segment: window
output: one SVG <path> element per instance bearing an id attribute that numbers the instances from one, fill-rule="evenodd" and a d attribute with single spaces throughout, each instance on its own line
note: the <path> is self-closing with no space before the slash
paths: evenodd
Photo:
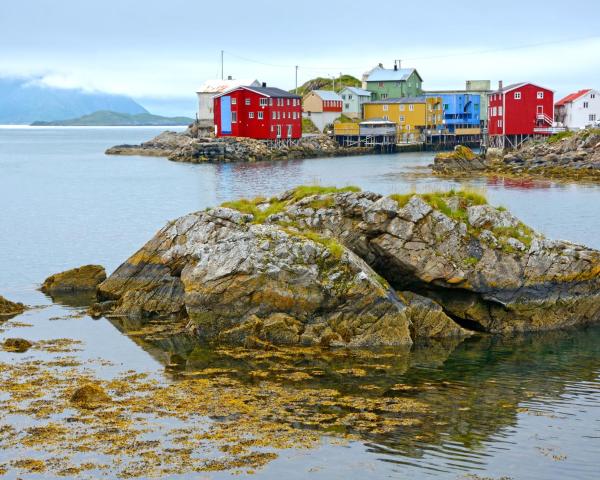
<path id="1" fill-rule="evenodd" d="M 444 104 L 444 107 L 443 105 L 444 110 L 449 110 L 449 104 Z"/>
<path id="2" fill-rule="evenodd" d="M 589 121 L 591 122 L 595 122 L 596 120 L 596 114 L 590 114 L 589 117 Z"/>
<path id="3" fill-rule="evenodd" d="M 280 138 L 282 134 L 282 127 L 281 125 L 277 125 L 277 137 Z"/>
<path id="4" fill-rule="evenodd" d="M 514 95 L 514 99 L 516 100 L 520 100 L 521 98 L 521 92 L 515 92 Z"/>
<path id="5" fill-rule="evenodd" d="M 544 97 L 544 92 L 542 91 L 538 91 L 537 94 L 537 99 L 543 99 Z"/>
<path id="6" fill-rule="evenodd" d="M 272 119 L 276 119 L 277 117 L 276 113 L 274 110 L 272 113 Z"/>
<path id="7" fill-rule="evenodd" d="M 259 120 L 265 119 L 264 118 L 264 113 L 263 111 L 259 111 L 257 115 Z"/>
<path id="8" fill-rule="evenodd" d="M 259 105 L 262 106 L 267 106 L 268 103 L 270 99 L 264 98 L 260 98 Z"/>
<path id="9" fill-rule="evenodd" d="M 378 86 L 380 87 L 384 87 L 384 83 L 383 82 L 379 82 Z"/>
<path id="10" fill-rule="evenodd" d="M 232 113 L 231 111 L 231 115 L 232 123 L 236 123 L 237 121 L 237 112 L 233 111 Z"/>
<path id="11" fill-rule="evenodd" d="M 503 108 L 504 107 L 500 106 L 498 108 L 498 116 L 502 116 L 503 114 Z"/>
<path id="12" fill-rule="evenodd" d="M 500 129 L 502 126 L 502 120 L 498 120 L 497 123 L 497 125 Z"/>
<path id="13" fill-rule="evenodd" d="M 588 107 L 589 109 L 589 102 L 585 101 L 587 102 L 583 102 L 583 108 L 587 109 Z"/>
<path id="14" fill-rule="evenodd" d="M 381 95 L 381 99 L 386 99 L 388 98 L 388 94 L 386 93 L 382 94 Z"/>
<path id="15" fill-rule="evenodd" d="M 405 105 L 403 104 L 401 104 L 399 108 L 400 111 L 404 111 L 405 109 Z"/>
<path id="16" fill-rule="evenodd" d="M 409 111 L 414 111 L 414 106 L 413 104 L 409 104 Z"/>
<path id="17" fill-rule="evenodd" d="M 399 122 L 402 123 L 405 121 L 405 116 L 399 116 Z"/>
<path id="18" fill-rule="evenodd" d="M 353 99 L 353 96 L 352 95 L 348 95 L 348 99 L 351 100 Z"/>
<path id="19" fill-rule="evenodd" d="M 389 109 L 389 105 L 383 105 L 383 111 L 388 111 Z"/>
<path id="20" fill-rule="evenodd" d="M 246 99 L 245 100 L 245 105 L 249 106 L 251 104 L 251 100 L 252 99 L 248 98 Z"/>
<path id="21" fill-rule="evenodd" d="M 389 121 L 389 117 L 386 115 L 382 117 L 384 118 L 383 119 L 387 121 L 388 119 Z"/>
<path id="22" fill-rule="evenodd" d="M 292 136 L 292 125 L 288 125 L 287 128 L 287 134 L 288 138 L 291 138 Z"/>
<path id="23" fill-rule="evenodd" d="M 255 118 L 254 117 L 254 112 L 249 112 L 248 114 L 248 118 L 251 119 Z"/>
<path id="24" fill-rule="evenodd" d="M 595 93 L 591 93 L 590 96 L 591 99 L 595 99 Z"/>
<path id="25" fill-rule="evenodd" d="M 287 99 L 287 103 L 286 101 L 288 107 L 289 105 L 290 107 L 290 99 Z"/>
<path id="26" fill-rule="evenodd" d="M 492 110 L 492 116 L 496 116 L 497 114 L 497 107 L 493 107 Z"/>
<path id="27" fill-rule="evenodd" d="M 235 98 L 231 98 L 231 105 L 236 105 L 237 103 L 237 99 Z"/>
<path id="28" fill-rule="evenodd" d="M 350 104 L 348 103 L 345 104 L 345 109 L 348 110 L 350 109 Z"/>

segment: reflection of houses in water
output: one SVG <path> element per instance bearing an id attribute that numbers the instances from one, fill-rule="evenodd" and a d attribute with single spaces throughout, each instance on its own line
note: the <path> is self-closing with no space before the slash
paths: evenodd
<path id="1" fill-rule="evenodd" d="M 303 182 L 302 160 L 282 160 L 276 161 L 221 163 L 215 165 L 215 171 L 217 202 L 221 202 L 245 197 L 270 196 L 279 194 L 291 184 L 299 184 Z"/>
<path id="2" fill-rule="evenodd" d="M 547 189 L 552 188 L 552 182 L 546 180 L 529 178 L 520 178 L 498 177 L 488 177 L 486 184 L 489 186 L 501 186 L 507 189 L 522 189 L 526 190 Z"/>

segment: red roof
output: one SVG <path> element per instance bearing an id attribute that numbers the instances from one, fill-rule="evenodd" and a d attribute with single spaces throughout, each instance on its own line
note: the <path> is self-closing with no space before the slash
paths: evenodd
<path id="1" fill-rule="evenodd" d="M 568 95 L 563 98 L 556 103 L 557 106 L 562 106 L 566 104 L 574 101 L 584 95 L 588 93 L 592 89 L 583 89 Z"/>

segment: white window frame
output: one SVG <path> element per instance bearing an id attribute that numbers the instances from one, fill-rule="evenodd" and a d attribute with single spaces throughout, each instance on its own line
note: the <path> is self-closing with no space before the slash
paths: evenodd
<path id="1" fill-rule="evenodd" d="M 414 111 L 414 104 L 409 104 L 409 111 Z"/>
<path id="2" fill-rule="evenodd" d="M 237 123 L 237 111 L 232 111 L 231 114 L 231 122 L 233 123 Z"/>
<path id="3" fill-rule="evenodd" d="M 237 105 L 237 98 L 232 97 L 231 100 L 231 105 Z"/>
<path id="4" fill-rule="evenodd" d="M 277 138 L 281 138 L 282 132 L 282 126 L 280 125 L 278 125 L 276 126 L 277 130 Z"/>
<path id="5" fill-rule="evenodd" d="M 250 119 L 254 119 L 254 112 L 248 112 L 248 118 Z"/>
<path id="6" fill-rule="evenodd" d="M 405 116 L 399 116 L 399 123 L 404 123 L 405 121 Z"/>
<path id="7" fill-rule="evenodd" d="M 259 105 L 263 107 L 268 105 L 270 99 L 266 98 L 262 97 L 264 98 L 260 98 L 259 103 Z"/>
<path id="8" fill-rule="evenodd" d="M 514 99 L 517 100 L 521 100 L 522 97 L 521 92 L 514 92 Z"/>
<path id="9" fill-rule="evenodd" d="M 585 101 L 584 103 L 583 101 L 583 108 L 585 109 L 589 108 L 589 102 Z"/>
<path id="10" fill-rule="evenodd" d="M 591 122 L 595 122 L 596 120 L 596 114 L 589 114 L 589 121 Z"/>
<path id="11" fill-rule="evenodd" d="M 250 98 L 246 98 L 245 100 L 245 104 L 246 106 L 250 106 L 251 104 L 251 100 Z"/>
<path id="12" fill-rule="evenodd" d="M 389 111 L 389 105 L 383 105 L 383 111 L 387 111 L 385 112 Z"/>
<path id="13" fill-rule="evenodd" d="M 503 114 L 503 108 L 504 107 L 500 106 L 498 108 L 498 116 L 502 116 Z"/>
<path id="14" fill-rule="evenodd" d="M 538 91 L 537 94 L 537 99 L 543 99 L 544 97 L 544 92 L 542 91 Z"/>
<path id="15" fill-rule="evenodd" d="M 272 111 L 272 118 L 273 120 L 277 119 L 276 111 Z"/>
<path id="16" fill-rule="evenodd" d="M 401 111 L 405 111 L 405 106 L 404 104 L 400 104 L 399 110 Z"/>
<path id="17" fill-rule="evenodd" d="M 264 112 L 262 111 L 258 111 L 257 116 L 259 120 L 263 120 L 264 118 Z"/>

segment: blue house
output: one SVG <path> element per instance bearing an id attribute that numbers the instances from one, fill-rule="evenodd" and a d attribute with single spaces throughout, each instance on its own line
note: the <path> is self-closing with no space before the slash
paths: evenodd
<path id="1" fill-rule="evenodd" d="M 479 128 L 481 125 L 481 96 L 477 94 L 442 91 L 425 93 L 428 96 L 442 97 L 444 128 L 453 134 L 457 128 Z"/>

